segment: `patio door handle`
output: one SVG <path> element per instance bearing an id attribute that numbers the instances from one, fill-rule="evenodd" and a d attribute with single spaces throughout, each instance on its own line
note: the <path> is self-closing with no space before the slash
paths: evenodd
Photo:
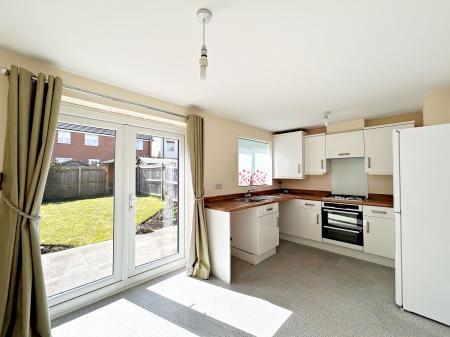
<path id="1" fill-rule="evenodd" d="M 131 213 L 134 209 L 136 201 L 136 198 L 134 194 L 130 194 L 129 197 L 129 210 Z"/>

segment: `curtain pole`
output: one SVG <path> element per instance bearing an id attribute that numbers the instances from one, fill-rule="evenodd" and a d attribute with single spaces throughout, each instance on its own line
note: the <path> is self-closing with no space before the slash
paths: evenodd
<path id="1" fill-rule="evenodd" d="M 99 93 L 79 88 L 72 86 L 67 85 L 63 85 L 64 89 L 78 92 L 89 95 L 109 99 L 118 102 L 143 108 L 167 114 L 181 118 L 186 119 L 188 118 L 184 115 L 165 110 L 151 106 L 131 101 Z M 1 68 L 0 71 L 4 76 L 9 76 L 9 70 L 6 68 Z M 34 76 L 33 79 L 37 79 Z"/>

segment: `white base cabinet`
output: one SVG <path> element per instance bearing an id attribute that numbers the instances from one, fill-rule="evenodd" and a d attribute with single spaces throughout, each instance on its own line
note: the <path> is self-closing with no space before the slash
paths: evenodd
<path id="1" fill-rule="evenodd" d="M 312 240 L 321 241 L 322 239 L 321 202 L 320 201 L 316 201 L 300 200 L 300 237 Z"/>
<path id="2" fill-rule="evenodd" d="M 322 241 L 321 210 L 321 201 L 302 200 L 296 199 L 294 200 L 290 200 L 280 203 L 280 233 L 286 234 L 292 236 L 304 238 L 311 240 Z"/>
<path id="3" fill-rule="evenodd" d="M 392 259 L 395 259 L 395 226 L 394 213 L 392 208 L 368 206 L 363 206 L 363 228 L 364 252 Z"/>
<path id="4" fill-rule="evenodd" d="M 280 233 L 298 237 L 300 236 L 300 199 L 294 199 L 292 200 L 283 201 L 279 205 L 279 212 L 280 216 L 279 223 L 279 227 Z"/>
<path id="5" fill-rule="evenodd" d="M 279 216 L 278 207 L 278 203 L 265 205 L 242 210 L 231 213 L 230 217 L 231 229 L 231 239 L 232 255 L 240 258 L 244 255 L 250 255 L 254 257 L 265 256 L 270 257 L 266 253 L 274 250 L 279 244 L 279 229 L 278 220 Z M 232 254 L 235 250 L 239 250 L 239 254 Z M 252 259 L 255 261 L 261 262 L 261 259 Z M 243 259 L 247 261 L 248 259 Z"/>

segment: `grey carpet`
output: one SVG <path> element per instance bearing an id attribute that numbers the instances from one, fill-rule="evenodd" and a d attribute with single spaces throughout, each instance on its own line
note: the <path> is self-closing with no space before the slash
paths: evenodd
<path id="1" fill-rule="evenodd" d="M 294 312 L 274 336 L 357 337 L 411 337 L 450 336 L 449 328 L 443 325 L 414 314 L 402 311 L 394 304 L 394 270 L 371 263 L 284 241 L 281 241 L 277 254 L 257 266 L 253 266 L 234 258 L 232 264 L 233 283 L 228 285 L 216 279 L 206 281 L 212 284 L 244 294 L 261 298 L 289 310 Z M 125 299 L 199 336 L 250 336 L 244 332 L 150 291 L 147 287 L 175 274 L 171 274 L 143 284 L 82 309 L 54 320 L 51 326 L 56 327 L 120 299 Z"/>

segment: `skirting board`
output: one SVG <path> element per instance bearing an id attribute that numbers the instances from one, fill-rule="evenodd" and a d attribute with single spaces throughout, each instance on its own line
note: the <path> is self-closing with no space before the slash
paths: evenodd
<path id="1" fill-rule="evenodd" d="M 232 247 L 231 248 L 231 255 L 253 265 L 255 265 L 261 262 L 271 256 L 275 254 L 276 254 L 276 248 L 271 249 L 267 252 L 257 256 Z"/>
<path id="2" fill-rule="evenodd" d="M 378 256 L 376 255 L 366 253 L 356 250 L 339 246 L 332 244 L 310 240 L 292 236 L 285 234 L 280 234 L 280 239 L 312 247 L 329 251 L 335 253 L 359 259 L 382 265 L 393 268 L 395 267 L 395 260 Z"/>

